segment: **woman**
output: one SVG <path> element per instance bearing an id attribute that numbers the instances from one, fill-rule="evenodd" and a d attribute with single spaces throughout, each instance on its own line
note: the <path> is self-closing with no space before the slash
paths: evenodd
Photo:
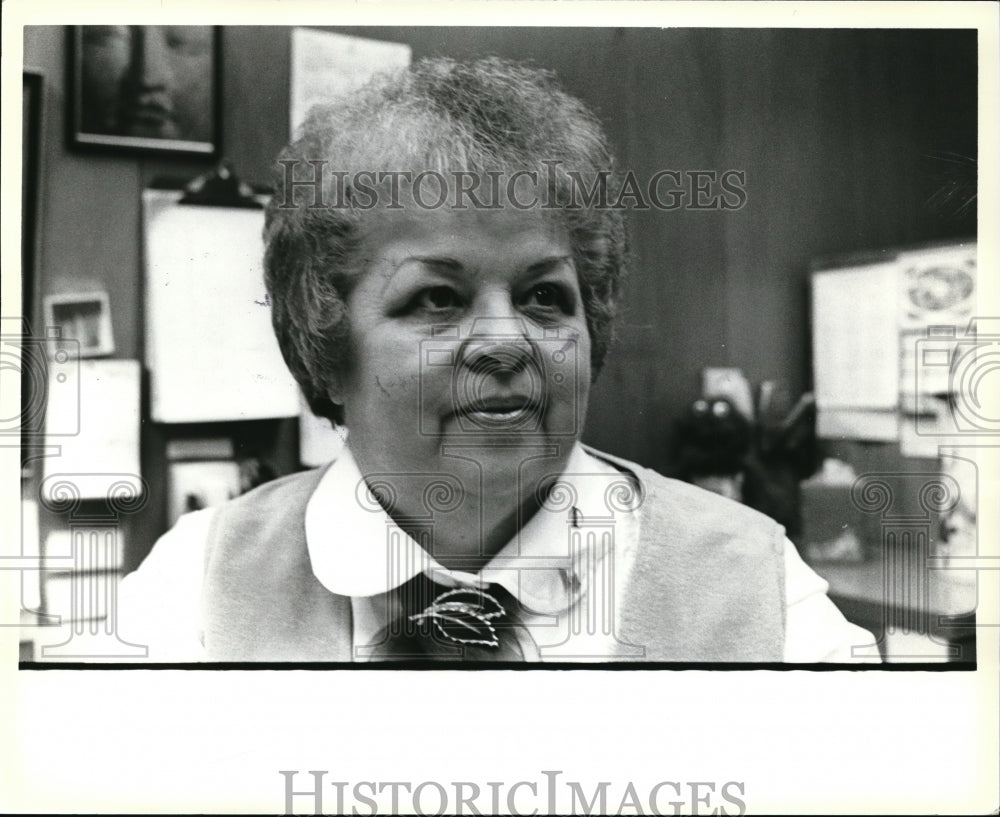
<path id="1" fill-rule="evenodd" d="M 615 166 L 597 119 L 543 73 L 491 58 L 468 64 L 433 59 L 371 84 L 353 97 L 313 110 L 299 137 L 283 154 L 265 231 L 267 282 L 279 344 L 313 411 L 349 429 L 346 451 L 330 467 L 277 480 L 222 507 L 184 517 L 123 587 L 123 633 L 132 614 L 146 623 L 132 635 L 161 660 L 374 660 L 423 657 L 559 661 L 780 661 L 849 660 L 852 646 L 871 644 L 871 636 L 847 623 L 825 596 L 826 584 L 801 563 L 779 526 L 752 510 L 580 445 L 589 391 L 611 343 L 612 317 L 626 258 L 622 209 L 614 206 Z M 155 601 L 164 585 L 201 601 L 181 611 Z"/>

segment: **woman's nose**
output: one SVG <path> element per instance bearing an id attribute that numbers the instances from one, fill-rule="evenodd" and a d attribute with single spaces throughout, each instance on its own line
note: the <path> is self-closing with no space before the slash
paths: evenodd
<path id="1" fill-rule="evenodd" d="M 477 370 L 487 368 L 496 374 L 513 374 L 524 370 L 533 358 L 533 347 L 529 337 L 527 324 L 523 316 L 518 313 L 508 301 L 496 297 L 476 312 L 469 327 L 462 360 L 469 367 Z"/>

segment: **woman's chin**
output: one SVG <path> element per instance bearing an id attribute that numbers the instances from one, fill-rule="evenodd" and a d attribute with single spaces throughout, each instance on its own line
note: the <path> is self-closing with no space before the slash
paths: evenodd
<path id="1" fill-rule="evenodd" d="M 457 459 L 474 462 L 487 495 L 521 495 L 525 490 L 532 490 L 541 477 L 562 473 L 576 440 L 566 437 L 548 437 L 542 432 L 526 433 L 522 431 L 512 430 L 506 432 L 496 431 L 474 434 L 457 432 L 443 437 L 441 441 L 441 453 L 445 462 L 453 462 Z M 532 484 L 531 489 L 517 483 L 528 479 Z"/>

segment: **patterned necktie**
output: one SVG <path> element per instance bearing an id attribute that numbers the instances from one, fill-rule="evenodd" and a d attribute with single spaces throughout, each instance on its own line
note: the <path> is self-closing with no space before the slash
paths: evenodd
<path id="1" fill-rule="evenodd" d="M 530 636 L 517 618 L 519 606 L 517 600 L 500 585 L 490 585 L 484 589 L 442 586 L 422 573 L 397 589 L 395 596 L 397 614 L 375 639 L 372 661 L 438 660 L 447 661 L 524 661 L 526 655 L 521 643 L 530 643 Z"/>

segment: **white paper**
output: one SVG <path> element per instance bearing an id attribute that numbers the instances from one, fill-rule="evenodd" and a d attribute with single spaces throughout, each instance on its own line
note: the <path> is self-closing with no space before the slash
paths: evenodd
<path id="1" fill-rule="evenodd" d="M 899 443 L 901 456 L 907 457 L 933 459 L 938 457 L 940 441 L 937 436 L 930 435 L 923 430 L 928 422 L 939 422 L 937 417 L 921 416 L 905 413 L 900 418 L 900 428 Z M 918 425 L 923 433 L 918 432 Z"/>
<path id="2" fill-rule="evenodd" d="M 46 538 L 42 563 L 50 576 L 56 571 L 66 571 L 71 568 L 77 571 L 96 571 L 117 570 L 122 567 L 122 558 L 125 547 L 124 536 L 121 526 L 97 525 L 74 525 L 72 529 L 62 528 L 51 531 Z"/>
<path id="3" fill-rule="evenodd" d="M 183 513 L 219 505 L 240 494 L 240 475 L 238 463 L 231 461 L 194 461 L 171 463 L 169 473 L 168 526 L 172 526 Z"/>
<path id="4" fill-rule="evenodd" d="M 91 621 L 101 621 L 107 618 L 109 610 L 110 596 L 108 584 L 118 584 L 119 578 L 116 573 L 99 572 L 86 574 L 78 573 L 44 573 L 45 597 L 45 614 L 51 616 L 58 616 L 61 623 Z"/>
<path id="5" fill-rule="evenodd" d="M 306 28 L 292 30 L 291 50 L 290 132 L 293 137 L 311 107 L 356 89 L 361 86 L 377 73 L 408 65 L 411 59 L 411 49 L 409 45 L 369 39 Z"/>
<path id="6" fill-rule="evenodd" d="M 115 484 L 124 482 L 135 489 L 140 473 L 139 437 L 140 423 L 140 366 L 136 360 L 81 360 L 67 362 L 51 373 L 46 419 L 46 428 L 51 442 L 59 447 L 59 455 L 44 458 L 44 475 L 43 492 L 55 490 L 61 481 L 71 483 L 80 498 L 104 498 Z M 76 435 L 67 431 L 78 428 Z"/>
<path id="7" fill-rule="evenodd" d="M 282 358 L 271 325 L 270 307 L 263 281 L 263 210 L 178 205 L 180 193 L 148 190 L 143 195 L 146 250 L 146 360 L 150 375 L 152 420 L 169 423 L 220 421 L 288 417 L 298 415 L 298 389 Z"/>
<path id="8" fill-rule="evenodd" d="M 819 409 L 817 415 L 817 436 L 823 439 L 853 439 L 880 442 L 889 442 L 898 440 L 900 419 L 897 410 L 849 409 L 835 409 Z"/>
<path id="9" fill-rule="evenodd" d="M 953 390 L 951 375 L 955 355 L 959 342 L 953 328 L 947 326 L 944 330 L 931 328 L 927 332 L 907 331 L 900 335 L 900 388 L 901 404 L 904 410 L 916 413 L 928 402 L 928 398 L 945 399 Z"/>
<path id="10" fill-rule="evenodd" d="M 38 504 L 33 499 L 27 499 L 22 502 L 21 511 L 22 524 L 21 531 L 21 548 L 20 553 L 27 558 L 40 558 L 40 546 Z M 26 570 L 22 572 L 21 593 L 21 603 L 22 609 L 31 611 L 38 610 L 41 606 L 41 592 L 40 571 Z"/>
<path id="11" fill-rule="evenodd" d="M 897 410 L 899 388 L 898 335 L 898 267 L 893 261 L 818 272 L 812 278 L 813 333 L 813 357 L 817 405 L 820 410 L 835 409 Z"/>

